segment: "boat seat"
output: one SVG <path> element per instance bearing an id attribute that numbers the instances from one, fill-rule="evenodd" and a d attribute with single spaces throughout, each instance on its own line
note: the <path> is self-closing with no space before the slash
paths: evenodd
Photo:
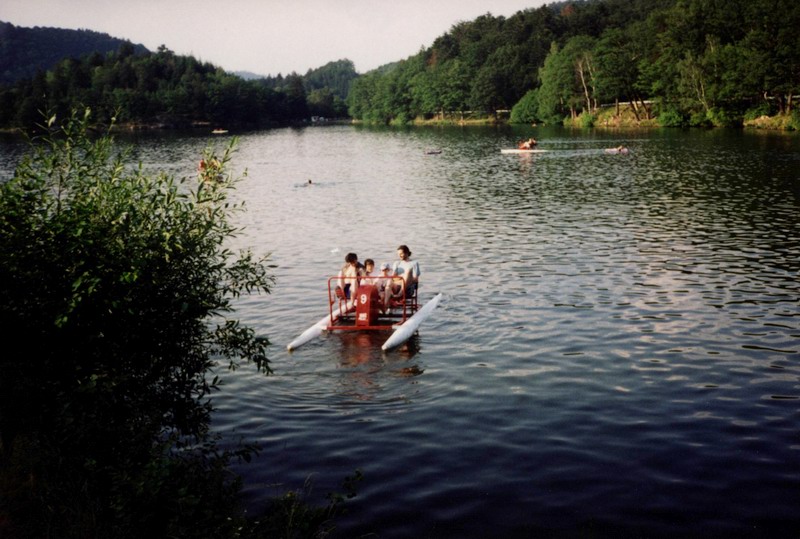
<path id="1" fill-rule="evenodd" d="M 418 291 L 419 283 L 413 287 L 411 294 L 406 294 L 405 297 L 399 298 L 390 298 L 389 309 L 396 308 L 400 309 L 404 308 L 413 313 L 418 309 Z"/>

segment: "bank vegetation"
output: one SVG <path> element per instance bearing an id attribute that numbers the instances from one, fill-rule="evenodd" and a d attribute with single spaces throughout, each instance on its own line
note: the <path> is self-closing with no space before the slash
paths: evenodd
<path id="1" fill-rule="evenodd" d="M 789 129 L 800 129 L 796 101 L 800 88 L 800 4 L 791 0 L 599 0 L 582 2 L 561 2 L 519 12 L 508 18 L 487 14 L 469 22 L 459 22 L 427 48 L 387 69 L 367 73 L 355 80 L 348 98 L 350 114 L 360 122 L 398 124 L 421 122 L 464 123 L 482 118 L 484 122 L 502 121 L 509 110 L 508 121 L 519 123 L 563 123 L 586 126 L 612 124 L 674 126 L 777 126 Z"/>
<path id="2" fill-rule="evenodd" d="M 332 495 L 322 508 L 305 503 L 301 488 L 278 497 L 258 515 L 245 514 L 239 478 L 230 472 L 230 463 L 249 460 L 259 449 L 246 441 L 224 440 L 210 430 L 213 396 L 225 370 L 246 362 L 268 375 L 267 337 L 238 322 L 233 304 L 241 294 L 268 293 L 274 283 L 267 257 L 247 251 L 232 252 L 225 246 L 240 232 L 230 221 L 244 207 L 229 198 L 241 177 L 230 172 L 234 145 L 205 151 L 199 173 L 178 180 L 167 174 L 148 175 L 106 136 L 88 137 L 89 113 L 72 115 L 62 122 L 52 117 L 38 130 L 46 134 L 34 142 L 12 177 L 0 181 L 0 324 L 3 328 L 5 352 L 0 357 L 0 537 L 20 538 L 130 538 L 153 537 L 210 538 L 317 537 L 327 529 L 352 489 L 352 478 L 344 494 Z"/>

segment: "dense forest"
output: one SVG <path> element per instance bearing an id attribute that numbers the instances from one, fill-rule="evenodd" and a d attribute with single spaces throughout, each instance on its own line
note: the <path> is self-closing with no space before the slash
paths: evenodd
<path id="1" fill-rule="evenodd" d="M 88 30 L 73 30 L 36 27 L 32 28 L 18 27 L 12 24 L 0 21 L 0 84 L 11 84 L 20 79 L 34 76 L 37 71 L 50 69 L 65 57 L 79 57 L 89 52 L 96 52 L 103 54 L 115 51 L 128 42 L 122 39 L 112 37 L 107 34 Z M 147 53 L 147 49 L 141 44 L 132 45 L 135 53 Z"/>
<path id="2" fill-rule="evenodd" d="M 348 101 L 352 117 L 373 123 L 404 123 L 420 118 L 460 118 L 512 109 L 512 122 L 559 122 L 580 117 L 589 126 L 601 105 L 622 103 L 639 120 L 657 118 L 659 125 L 738 125 L 748 116 L 792 113 L 793 95 L 800 91 L 800 3 L 791 0 L 600 0 L 580 2 L 564 2 L 522 11 L 508 18 L 487 15 L 457 24 L 416 55 L 399 62 L 394 69 L 367 73 L 354 82 Z"/>
<path id="3" fill-rule="evenodd" d="M 156 53 L 135 54 L 131 44 L 124 44 L 117 52 L 105 54 L 93 53 L 80 59 L 65 58 L 47 72 L 39 71 L 34 77 L 21 80 L 10 86 L 0 87 L 0 126 L 13 127 L 31 126 L 41 119 L 39 111 L 46 110 L 63 117 L 75 106 L 88 106 L 93 109 L 96 121 L 104 123 L 115 117 L 119 123 L 164 127 L 185 127 L 197 125 L 260 127 L 308 118 L 309 110 L 303 78 L 295 74 L 287 76 L 279 89 L 272 89 L 259 80 L 245 80 L 209 63 L 200 62 L 193 57 L 176 55 L 162 45 Z"/>
<path id="4" fill-rule="evenodd" d="M 176 55 L 164 46 L 153 52 L 122 40 L 95 42 L 87 38 L 105 35 L 82 31 L 37 28 L 35 34 L 26 34 L 22 29 L 6 25 L 15 31 L 0 35 L 0 61 L 6 65 L 10 82 L 0 85 L 0 127 L 30 127 L 41 120 L 40 110 L 66 117 L 74 107 L 91 106 L 96 122 L 107 123 L 114 117 L 119 124 L 162 127 L 216 126 L 233 127 L 261 127 L 305 120 L 312 116 L 339 117 L 348 115 L 345 100 L 351 81 L 358 76 L 350 60 L 329 63 L 302 76 L 295 73 L 284 76 L 247 80 L 209 63 L 200 62 L 191 56 Z M 34 69 L 34 75 L 26 76 L 17 62 L 28 62 L 6 51 L 23 43 L 31 44 L 30 65 L 50 67 Z M 34 52 L 58 50 L 63 43 L 63 53 L 54 61 L 47 52 Z"/>
<path id="5" fill-rule="evenodd" d="M 319 68 L 308 71 L 302 78 L 307 96 L 307 101 L 309 113 L 315 116 L 320 116 L 338 118 L 348 116 L 346 101 L 353 81 L 359 76 L 352 61 L 345 59 L 334 62 L 330 62 Z M 274 77 L 265 77 L 260 82 L 268 87 L 279 91 L 285 89 L 291 79 L 297 75 L 293 73 L 286 77 L 280 74 Z"/>
<path id="6" fill-rule="evenodd" d="M 36 123 L 41 109 L 64 115 L 74 106 L 91 106 L 99 122 L 116 118 L 119 123 L 169 127 L 197 125 L 261 127 L 307 120 L 314 116 L 332 118 L 348 116 L 362 122 L 400 124 L 418 121 L 461 121 L 473 118 L 529 123 L 568 123 L 592 126 L 602 113 L 643 125 L 682 126 L 736 126 L 763 116 L 785 118 L 783 126 L 800 130 L 800 115 L 793 104 L 800 87 L 800 5 L 794 0 L 575 0 L 524 10 L 508 18 L 486 14 L 468 22 L 460 22 L 417 54 L 359 76 L 350 60 L 335 61 L 301 75 L 296 73 L 248 80 L 191 57 L 176 55 L 163 46 L 153 53 L 124 42 L 114 51 L 62 58 L 52 69 L 0 86 L 0 127 L 24 127 Z M 0 52 L 6 55 L 4 37 L 0 34 Z"/>

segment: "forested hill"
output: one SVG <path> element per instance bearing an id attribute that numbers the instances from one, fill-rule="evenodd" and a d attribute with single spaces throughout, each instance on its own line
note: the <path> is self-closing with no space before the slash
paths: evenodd
<path id="1" fill-rule="evenodd" d="M 219 67 L 188 56 L 177 55 L 162 45 L 156 53 L 134 47 L 130 42 L 117 40 L 118 48 L 106 53 L 103 48 L 70 56 L 69 51 L 77 52 L 79 48 L 65 47 L 63 54 L 46 71 L 40 68 L 31 75 L 0 85 L 0 128 L 29 128 L 42 121 L 40 110 L 66 117 L 71 109 L 87 106 L 93 109 L 93 118 L 102 124 L 116 118 L 119 123 L 143 127 L 188 127 L 192 126 L 239 127 L 260 127 L 306 120 L 313 116 L 330 118 L 347 116 L 347 108 L 344 100 L 351 81 L 357 76 L 351 61 L 341 60 L 308 72 L 305 77 L 294 73 L 274 79 L 246 80 Z M 57 29 L 41 29 L 56 36 L 61 34 Z M 64 31 L 73 37 L 79 34 Z"/>
<path id="2" fill-rule="evenodd" d="M 54 67 L 10 84 L 0 84 L 0 127 L 25 127 L 36 123 L 40 109 L 64 114 L 75 106 L 91 106 L 101 121 L 114 116 L 127 123 L 169 126 L 208 125 L 253 127 L 304 120 L 312 116 L 341 117 L 347 114 L 365 122 L 402 124 L 420 119 L 450 120 L 510 113 L 511 121 L 528 123 L 569 121 L 589 126 L 600 119 L 609 124 L 606 105 L 617 105 L 611 126 L 626 115 L 645 125 L 737 125 L 766 116 L 777 118 L 788 128 L 800 129 L 800 111 L 795 102 L 800 91 L 800 5 L 796 0 L 579 0 L 554 3 L 521 11 L 507 18 L 488 13 L 471 21 L 460 22 L 417 54 L 359 76 L 349 60 L 334 61 L 308 73 L 246 80 L 188 56 L 177 56 L 163 46 L 156 53 L 140 53 L 127 41 L 114 51 L 61 60 Z M 2 41 L 2 59 L 10 54 Z M 17 57 L 15 67 L 26 61 Z"/>
<path id="3" fill-rule="evenodd" d="M 347 107 L 345 102 L 353 82 L 359 76 L 352 61 L 347 59 L 330 62 L 321 67 L 314 69 L 309 69 L 302 78 L 307 97 L 310 112 L 316 116 L 342 117 L 347 115 Z M 293 78 L 300 77 L 295 72 L 285 77 L 281 74 L 262 78 L 260 82 L 267 87 L 277 90 L 287 87 Z"/>
<path id="4" fill-rule="evenodd" d="M 181 128 L 195 126 L 234 127 L 259 127 L 305 119 L 310 115 L 302 78 L 298 76 L 289 77 L 285 87 L 278 90 L 269 89 L 259 80 L 247 81 L 209 63 L 201 62 L 191 56 L 177 55 L 162 45 L 156 53 L 134 54 L 132 46 L 123 46 L 119 51 L 103 55 L 96 52 L 78 59 L 68 58 L 62 60 L 48 72 L 38 71 L 34 77 L 18 81 L 13 85 L 0 86 L 0 127 L 29 128 L 42 121 L 41 110 L 65 118 L 74 108 L 91 107 L 95 121 L 106 123 L 115 117 L 118 123 L 142 127 Z"/>
<path id="5" fill-rule="evenodd" d="M 399 63 L 394 69 L 369 72 L 354 82 L 348 101 L 350 113 L 355 118 L 374 123 L 405 123 L 418 118 L 455 117 L 482 114 L 513 108 L 512 119 L 524 122 L 554 122 L 581 117 L 590 125 L 601 105 L 622 102 L 641 120 L 657 120 L 663 125 L 737 125 L 747 116 L 792 113 L 794 95 L 800 94 L 800 3 L 795 0 L 590 0 L 582 2 L 561 2 L 523 11 L 507 18 L 487 14 L 469 22 L 459 22 L 427 48 Z"/>
<path id="6" fill-rule="evenodd" d="M 75 30 L 41 27 L 27 28 L 0 21 L 0 84 L 8 84 L 27 77 L 32 77 L 39 70 L 49 70 L 66 57 L 77 58 L 95 52 L 102 54 L 115 51 L 125 44 L 131 44 L 135 53 L 144 53 L 148 50 L 141 44 L 132 45 L 129 41 L 112 37 L 107 34 L 88 30 Z"/>
<path id="7" fill-rule="evenodd" d="M 353 61 L 346 59 L 330 62 L 319 68 L 313 69 L 309 69 L 303 77 L 306 89 L 310 91 L 328 88 L 334 95 L 339 97 L 343 100 L 347 98 L 352 82 L 355 79 L 359 76 L 355 69 Z M 276 76 L 263 77 L 265 85 L 272 88 L 279 88 L 285 85 L 286 78 L 280 73 Z"/>
<path id="8" fill-rule="evenodd" d="M 87 106 L 92 107 L 96 121 L 107 122 L 113 117 L 124 124 L 153 127 L 186 127 L 191 126 L 258 127 L 306 120 L 311 117 L 341 118 L 347 116 L 346 98 L 353 80 L 358 77 L 352 61 L 345 59 L 328 63 L 301 76 L 296 73 L 275 77 L 241 77 L 189 56 L 176 55 L 164 46 L 154 53 L 141 46 L 94 31 L 51 28 L 24 28 L 0 21 L 0 128 L 27 128 L 41 122 L 41 110 L 66 116 L 71 108 Z"/>

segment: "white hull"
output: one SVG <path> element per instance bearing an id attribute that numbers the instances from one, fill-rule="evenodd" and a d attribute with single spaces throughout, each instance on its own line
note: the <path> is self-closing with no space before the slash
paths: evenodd
<path id="1" fill-rule="evenodd" d="M 438 304 L 443 294 L 439 293 L 412 316 L 406 320 L 403 324 L 396 326 L 394 331 L 387 341 L 381 347 L 385 351 L 400 345 L 410 338 L 422 322 L 431 314 Z"/>
<path id="2" fill-rule="evenodd" d="M 500 149 L 501 153 L 506 154 L 528 154 L 545 153 L 549 150 L 539 149 Z"/>
<path id="3" fill-rule="evenodd" d="M 287 345 L 287 350 L 291 351 L 321 335 L 326 330 L 331 319 L 331 315 L 326 315 L 318 322 L 307 329 L 299 336 Z M 337 320 L 341 315 L 341 310 L 337 308 L 333 312 L 333 321 Z M 348 312 L 353 306 L 353 300 L 347 302 L 346 309 Z"/>

